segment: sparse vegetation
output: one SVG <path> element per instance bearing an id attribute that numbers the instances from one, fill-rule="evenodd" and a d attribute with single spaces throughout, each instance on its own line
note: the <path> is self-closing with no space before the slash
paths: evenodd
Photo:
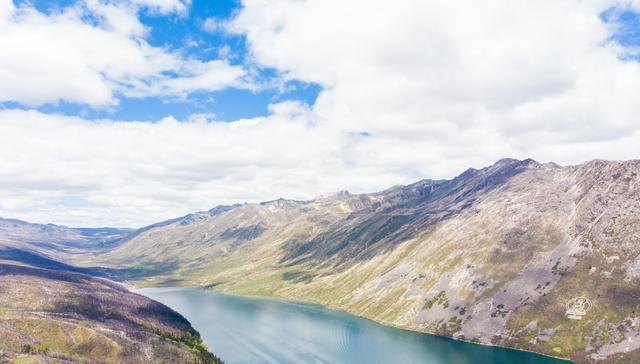
<path id="1" fill-rule="evenodd" d="M 0 305 L 3 313 L 0 317 L 0 335 L 2 342 L 0 349 L 14 362 L 43 362 L 37 358 L 72 362 L 131 363 L 149 362 L 162 363 L 190 362 L 206 364 L 220 364 L 220 360 L 208 351 L 198 334 L 182 316 L 165 306 L 139 295 L 130 292 L 114 283 L 71 272 L 47 270 L 14 265 L 0 264 Z M 149 359 L 141 358 L 142 348 Z"/>
<path id="2" fill-rule="evenodd" d="M 199 363 L 204 364 L 224 364 L 221 360 L 211 353 L 207 349 L 198 333 L 192 329 L 183 334 L 178 336 L 170 332 L 164 331 L 155 327 L 149 328 L 157 335 L 164 339 L 183 344 L 192 350 L 198 357 Z"/>
<path id="3" fill-rule="evenodd" d="M 430 309 L 432 308 L 434 304 L 440 305 L 445 309 L 449 307 L 449 302 L 445 291 L 440 291 L 439 293 L 432 298 L 425 301 L 424 304 L 423 308 L 426 309 Z"/>

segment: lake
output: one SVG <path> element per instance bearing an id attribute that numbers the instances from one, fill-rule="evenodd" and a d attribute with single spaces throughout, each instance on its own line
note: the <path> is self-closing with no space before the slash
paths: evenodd
<path id="1" fill-rule="evenodd" d="M 435 336 L 388 327 L 342 312 L 330 310 L 318 305 L 265 298 L 230 296 L 192 288 L 150 288 L 137 291 L 174 309 L 186 317 L 201 334 L 204 341 L 211 351 L 229 364 L 296 363 L 330 363 L 334 364 L 351 363 L 383 364 L 414 363 L 436 364 L 517 363 L 566 364 L 567 362 L 530 353 L 501 348 L 477 345 Z"/>

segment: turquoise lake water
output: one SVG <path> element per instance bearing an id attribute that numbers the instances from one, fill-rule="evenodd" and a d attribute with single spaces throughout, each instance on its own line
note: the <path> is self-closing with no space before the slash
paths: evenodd
<path id="1" fill-rule="evenodd" d="M 228 364 L 260 364 L 265 363 L 300 364 L 309 363 L 390 364 L 413 363 L 438 364 L 476 364 L 480 363 L 519 364 L 566 364 L 567 362 L 529 353 L 506 349 L 472 344 L 435 336 L 387 327 L 346 313 L 326 309 L 318 305 L 263 298 L 230 296 L 192 288 L 150 288 L 137 291 L 167 305 L 185 316 L 201 334 L 204 341 L 211 350 Z"/>

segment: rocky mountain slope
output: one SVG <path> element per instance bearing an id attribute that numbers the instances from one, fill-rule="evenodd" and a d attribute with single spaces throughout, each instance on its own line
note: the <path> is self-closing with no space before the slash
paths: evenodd
<path id="1" fill-rule="evenodd" d="M 193 214 L 138 231 L 109 252 L 82 257 L 82 264 L 138 269 L 129 278 L 142 285 L 197 285 L 229 293 L 272 296 L 316 302 L 392 325 L 461 339 L 525 349 L 580 361 L 638 362 L 640 354 L 640 161 L 612 162 L 598 160 L 573 167 L 506 159 L 481 170 L 470 169 L 451 180 L 426 180 L 376 193 L 354 195 L 344 192 L 310 201 L 277 200 L 263 203 L 220 207 L 210 211 Z"/>
<path id="2" fill-rule="evenodd" d="M 119 284 L 81 274 L 16 265 L 0 264 L 0 357 L 0 362 L 41 363 L 57 362 L 76 363 L 219 363 L 218 359 L 207 351 L 200 339 L 198 334 L 182 316 L 163 305 L 138 294 L 132 293 Z"/>
<path id="3" fill-rule="evenodd" d="M 113 277 L 130 280 L 141 286 L 176 285 L 199 286 L 235 294 L 262 295 L 309 301 L 340 309 L 390 325 L 477 342 L 507 346 L 572 359 L 578 362 L 639 362 L 640 351 L 640 161 L 613 162 L 596 160 L 582 165 L 562 167 L 554 164 L 505 159 L 480 170 L 470 169 L 451 180 L 425 180 L 376 193 L 355 195 L 343 192 L 309 201 L 276 200 L 257 204 L 223 206 L 153 225 L 120 238 L 117 244 L 66 256 L 66 262 L 109 273 Z"/>

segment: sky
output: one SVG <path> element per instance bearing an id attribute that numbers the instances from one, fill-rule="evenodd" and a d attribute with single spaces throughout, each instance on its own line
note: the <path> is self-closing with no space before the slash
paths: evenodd
<path id="1" fill-rule="evenodd" d="M 346 189 L 353 193 L 375 191 L 425 178 L 450 178 L 471 167 L 480 168 L 507 157 L 575 165 L 592 159 L 637 160 L 640 140 L 640 0 L 469 1 L 465 0 L 241 0 L 0 0 L 0 216 L 36 222 L 88 227 L 103 226 L 137 227 L 223 204 L 264 201 L 279 198 L 308 199 Z"/>

